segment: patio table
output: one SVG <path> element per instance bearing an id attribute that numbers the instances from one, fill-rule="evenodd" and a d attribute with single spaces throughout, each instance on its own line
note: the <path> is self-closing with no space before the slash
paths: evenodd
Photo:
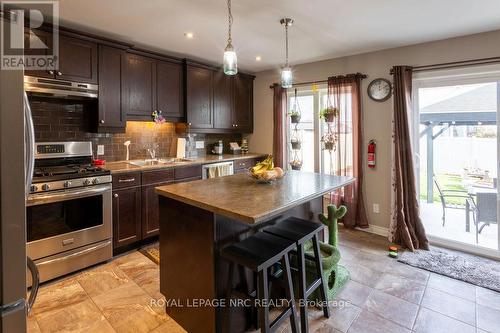
<path id="1" fill-rule="evenodd" d="M 489 195 L 496 196 L 498 191 L 496 188 L 486 187 L 474 186 L 470 186 L 468 190 L 468 194 L 472 197 L 476 197 L 476 200 L 478 200 L 477 195 L 478 193 L 483 194 Z M 470 211 L 471 211 L 469 202 L 467 200 L 465 204 L 466 222 L 466 232 L 470 232 Z"/>

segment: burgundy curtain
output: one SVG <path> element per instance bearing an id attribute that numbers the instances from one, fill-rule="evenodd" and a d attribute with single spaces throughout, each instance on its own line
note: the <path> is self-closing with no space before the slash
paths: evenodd
<path id="1" fill-rule="evenodd" d="M 328 80 L 328 106 L 332 106 L 337 108 L 339 112 L 331 129 L 335 133 L 338 140 L 335 151 L 332 152 L 331 161 L 333 165 L 333 172 L 335 175 L 352 176 L 356 178 L 355 182 L 332 194 L 331 201 L 337 205 L 342 204 L 348 208 L 348 212 L 342 221 L 346 227 L 358 227 L 365 228 L 369 227 L 362 192 L 363 185 L 362 150 L 363 152 L 361 93 L 361 81 L 365 76 L 361 74 L 349 74 L 351 75 L 331 77 Z"/>
<path id="2" fill-rule="evenodd" d="M 287 167 L 286 166 L 286 161 L 285 150 L 287 146 L 285 142 L 284 136 L 285 130 L 285 119 L 287 104 L 287 90 L 283 88 L 278 84 L 274 84 L 273 87 L 274 98 L 273 99 L 273 115 L 274 122 L 273 143 L 273 151 L 274 165 L 283 168 Z"/>
<path id="3" fill-rule="evenodd" d="M 424 227 L 419 216 L 419 204 L 417 198 L 411 141 L 409 121 L 409 114 L 411 114 L 412 100 L 412 68 L 407 66 L 397 66 L 393 67 L 394 95 L 393 130 L 392 187 L 392 212 L 390 230 L 390 241 L 404 246 L 412 251 L 416 249 L 429 249 L 429 244 L 426 236 Z"/>

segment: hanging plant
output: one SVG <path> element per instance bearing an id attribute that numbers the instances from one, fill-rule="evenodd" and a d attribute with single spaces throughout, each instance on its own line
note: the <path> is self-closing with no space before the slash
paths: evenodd
<path id="1" fill-rule="evenodd" d="M 158 124 L 162 124 L 166 122 L 165 118 L 162 116 L 162 112 L 161 111 L 157 111 L 155 110 L 152 114 L 152 118 L 155 123 Z"/>
<path id="2" fill-rule="evenodd" d="M 338 113 L 338 109 L 335 107 L 329 106 L 329 107 L 322 109 L 319 114 L 320 119 L 326 119 L 324 120 L 328 123 L 334 122 L 335 117 L 337 117 L 339 112 Z"/>
<path id="3" fill-rule="evenodd" d="M 298 159 L 295 159 L 290 162 L 290 167 L 291 165 L 292 170 L 300 170 L 302 166 L 303 162 L 302 161 Z"/>
<path id="4" fill-rule="evenodd" d="M 298 124 L 300 122 L 301 118 L 300 106 L 299 105 L 297 95 L 297 89 L 295 89 L 294 94 L 294 103 L 292 108 L 289 113 L 289 114 L 291 118 L 291 122 L 294 124 Z"/>
<path id="5" fill-rule="evenodd" d="M 301 115 L 300 115 L 299 111 L 295 110 L 290 111 L 289 114 L 291 118 L 291 123 L 295 124 L 299 123 L 301 119 Z"/>
<path id="6" fill-rule="evenodd" d="M 334 133 L 328 132 L 324 134 L 321 140 L 323 142 L 325 150 L 334 151 L 336 150 L 337 137 Z"/>
<path id="7" fill-rule="evenodd" d="M 301 148 L 301 142 L 297 140 L 295 141 L 293 141 L 293 138 L 291 142 L 292 148 L 294 150 L 300 150 Z"/>
<path id="8" fill-rule="evenodd" d="M 299 150 L 301 149 L 302 135 L 301 131 L 297 129 L 294 129 L 291 134 L 290 142 L 292 147 L 292 150 Z"/>

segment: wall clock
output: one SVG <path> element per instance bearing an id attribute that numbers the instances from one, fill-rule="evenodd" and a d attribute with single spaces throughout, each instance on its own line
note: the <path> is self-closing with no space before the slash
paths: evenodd
<path id="1" fill-rule="evenodd" d="M 381 102 L 385 101 L 391 97 L 392 91 L 392 86 L 390 81 L 386 79 L 382 78 L 378 78 L 371 81 L 367 89 L 368 95 L 373 101 Z"/>

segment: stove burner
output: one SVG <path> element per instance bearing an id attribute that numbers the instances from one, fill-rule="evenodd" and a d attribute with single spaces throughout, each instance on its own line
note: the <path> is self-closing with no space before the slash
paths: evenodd
<path id="1" fill-rule="evenodd" d="M 106 170 L 100 167 L 95 166 L 88 164 L 84 165 L 74 165 L 52 166 L 36 168 L 34 172 L 34 181 L 38 182 L 47 181 L 58 180 L 90 176 L 105 175 L 110 173 Z"/>

